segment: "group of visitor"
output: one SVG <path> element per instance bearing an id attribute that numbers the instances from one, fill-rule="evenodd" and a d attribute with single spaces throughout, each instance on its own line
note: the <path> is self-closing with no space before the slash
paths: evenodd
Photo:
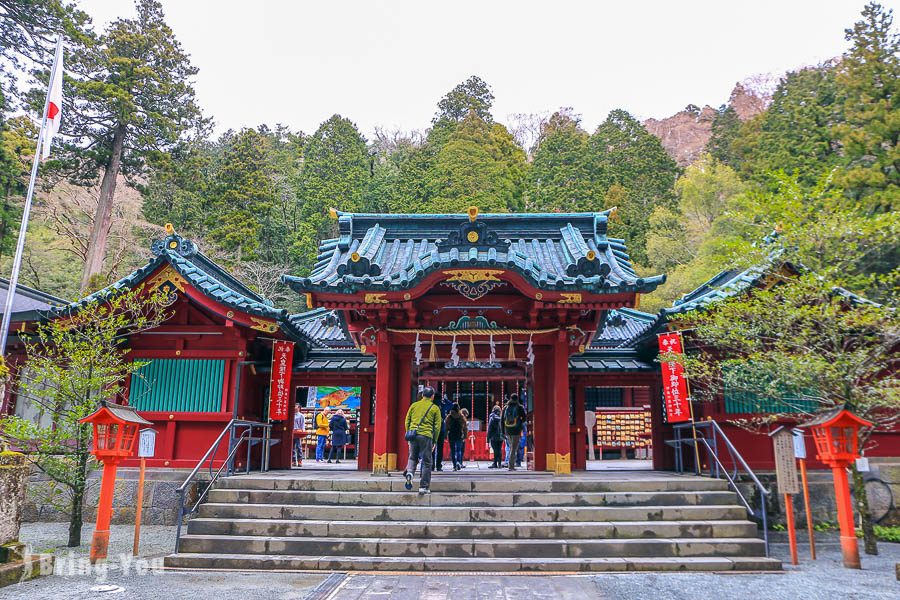
<path id="1" fill-rule="evenodd" d="M 412 475 L 421 462 L 420 494 L 428 493 L 432 470 L 443 471 L 443 450 L 445 439 L 449 444 L 453 472 L 465 468 L 465 445 L 469 432 L 469 411 L 451 400 L 445 395 L 438 400 L 432 387 L 425 387 L 419 392 L 417 400 L 410 407 L 406 416 L 406 439 L 409 445 L 409 460 L 404 474 L 407 489 L 412 489 Z M 493 454 L 491 469 L 508 468 L 511 472 L 523 464 L 527 434 L 525 409 L 515 392 L 507 398 L 505 404 L 496 403 L 488 416 L 487 425 L 487 439 Z M 345 446 L 349 443 L 349 424 L 342 409 L 332 412 L 331 407 L 325 407 L 315 415 L 316 463 L 339 463 Z M 305 435 L 306 417 L 299 402 L 295 405 L 294 422 L 293 466 L 302 467 L 303 453 L 302 440 Z M 330 437 L 331 444 L 326 458 L 325 452 Z"/>
<path id="2" fill-rule="evenodd" d="M 315 415 L 316 455 L 316 463 L 332 463 L 332 457 L 336 455 L 334 462 L 339 464 L 345 446 L 349 443 L 349 424 L 342 409 L 338 409 L 332 416 L 330 407 L 325 406 L 320 412 Z M 306 418 L 302 412 L 300 403 L 295 404 L 294 423 L 293 466 L 302 466 L 303 453 L 302 439 L 305 434 Z M 325 457 L 325 450 L 330 435 L 331 444 L 326 461 Z"/>
<path id="3" fill-rule="evenodd" d="M 441 471 L 443 439 L 449 440 L 451 461 L 455 472 L 463 468 L 464 448 L 468 430 L 468 411 L 455 403 L 449 403 L 446 397 L 438 400 L 432 387 L 426 386 L 419 392 L 417 400 L 410 405 L 405 420 L 405 437 L 409 447 L 409 458 L 403 474 L 406 489 L 411 491 L 413 475 L 421 462 L 419 495 L 429 494 L 433 464 Z M 521 466 L 524 455 L 524 445 L 526 417 L 524 406 L 520 403 L 518 394 L 511 394 L 504 406 L 497 405 L 492 409 L 488 422 L 488 440 L 492 446 L 494 460 L 489 468 L 507 468 L 512 471 Z M 501 462 L 503 441 L 507 445 L 506 462 Z"/>

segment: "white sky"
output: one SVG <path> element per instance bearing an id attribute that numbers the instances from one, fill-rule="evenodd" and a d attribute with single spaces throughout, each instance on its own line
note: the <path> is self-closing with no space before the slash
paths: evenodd
<path id="1" fill-rule="evenodd" d="M 725 102 L 735 82 L 755 74 L 774 73 L 838 56 L 846 47 L 842 31 L 858 19 L 864 0 L 644 1 L 543 1 L 454 0 L 449 2 L 358 0 L 162 0 L 169 24 L 200 70 L 195 84 L 203 110 L 215 119 L 217 130 L 280 123 L 310 133 L 334 112 L 353 119 L 367 137 L 376 126 L 423 129 L 429 125 L 440 96 L 473 73 L 490 83 L 496 98 L 493 113 L 502 122 L 508 114 L 551 111 L 569 105 L 582 115 L 585 127 L 592 131 L 612 108 L 622 107 L 641 118 L 669 116 L 690 103 L 717 106 Z M 101 27 L 117 16 L 133 16 L 133 4 L 127 0 L 83 0 L 79 3 Z M 885 0 L 882 4 L 897 11 L 900 0 Z"/>

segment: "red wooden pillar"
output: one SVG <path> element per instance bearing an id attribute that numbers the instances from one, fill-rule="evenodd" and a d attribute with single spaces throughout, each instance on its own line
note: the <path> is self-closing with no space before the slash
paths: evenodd
<path id="1" fill-rule="evenodd" d="M 372 468 L 372 438 L 373 432 L 371 408 L 371 399 L 374 392 L 373 387 L 368 381 L 361 384 L 361 402 L 357 425 L 357 438 L 356 442 L 357 470 L 366 471 Z"/>
<path id="2" fill-rule="evenodd" d="M 560 332 L 560 338 L 553 344 L 552 357 L 552 402 L 551 406 L 552 416 L 552 445 L 547 454 L 546 461 L 546 469 L 557 474 L 570 474 L 572 467 L 570 423 L 569 412 L 570 405 L 568 364 L 569 352 L 568 344 L 565 338 L 565 332 Z"/>
<path id="3" fill-rule="evenodd" d="M 547 458 L 553 446 L 553 433 L 552 412 L 553 398 L 551 352 L 547 346 L 540 346 L 535 349 L 535 358 L 530 393 L 532 394 L 533 412 L 534 471 L 548 470 Z"/>
<path id="4" fill-rule="evenodd" d="M 396 377 L 393 395 L 396 400 L 393 406 L 393 438 L 391 442 L 391 447 L 394 454 L 394 466 L 389 470 L 394 470 L 399 467 L 402 471 L 406 466 L 409 454 L 408 445 L 404 438 L 405 430 L 405 417 L 412 402 L 413 374 L 413 358 L 411 352 L 405 350 L 397 353 L 395 357 L 396 365 L 394 370 L 397 375 Z"/>
<path id="5" fill-rule="evenodd" d="M 391 454 L 389 450 L 390 432 L 392 424 L 390 420 L 393 410 L 392 378 L 394 363 L 393 350 L 387 332 L 378 332 L 376 353 L 377 359 L 375 394 L 376 392 L 374 433 L 373 440 L 373 457 L 372 466 L 374 474 L 385 474 L 391 469 L 396 467 L 396 453 L 393 454 L 393 465 L 391 465 Z"/>

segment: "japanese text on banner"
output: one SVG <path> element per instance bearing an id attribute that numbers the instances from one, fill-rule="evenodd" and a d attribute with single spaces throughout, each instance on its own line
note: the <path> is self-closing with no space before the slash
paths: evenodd
<path id="1" fill-rule="evenodd" d="M 290 387 L 294 346 L 294 342 L 276 341 L 273 345 L 273 354 L 270 385 L 269 414 L 269 420 L 286 420 L 288 416 L 291 393 Z"/>
<path id="2" fill-rule="evenodd" d="M 683 365 L 679 362 L 672 360 L 665 360 L 666 354 L 670 358 L 683 353 L 680 333 L 674 332 L 659 335 L 658 339 L 661 362 L 661 370 L 666 417 L 669 423 L 689 421 L 691 417 Z"/>

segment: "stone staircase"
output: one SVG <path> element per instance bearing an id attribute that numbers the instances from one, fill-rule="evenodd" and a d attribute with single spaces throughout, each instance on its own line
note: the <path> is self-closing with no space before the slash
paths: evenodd
<path id="1" fill-rule="evenodd" d="M 663 473 L 633 474 L 596 473 L 554 478 L 541 474 L 435 475 L 432 494 L 422 497 L 404 490 L 402 477 L 377 478 L 360 474 L 294 473 L 224 478 L 188 526 L 179 553 L 165 557 L 165 566 L 177 568 L 404 571 L 605 571 L 689 570 L 694 571 L 779 570 L 782 563 L 765 557 L 765 548 L 746 512 L 723 481 Z"/>

